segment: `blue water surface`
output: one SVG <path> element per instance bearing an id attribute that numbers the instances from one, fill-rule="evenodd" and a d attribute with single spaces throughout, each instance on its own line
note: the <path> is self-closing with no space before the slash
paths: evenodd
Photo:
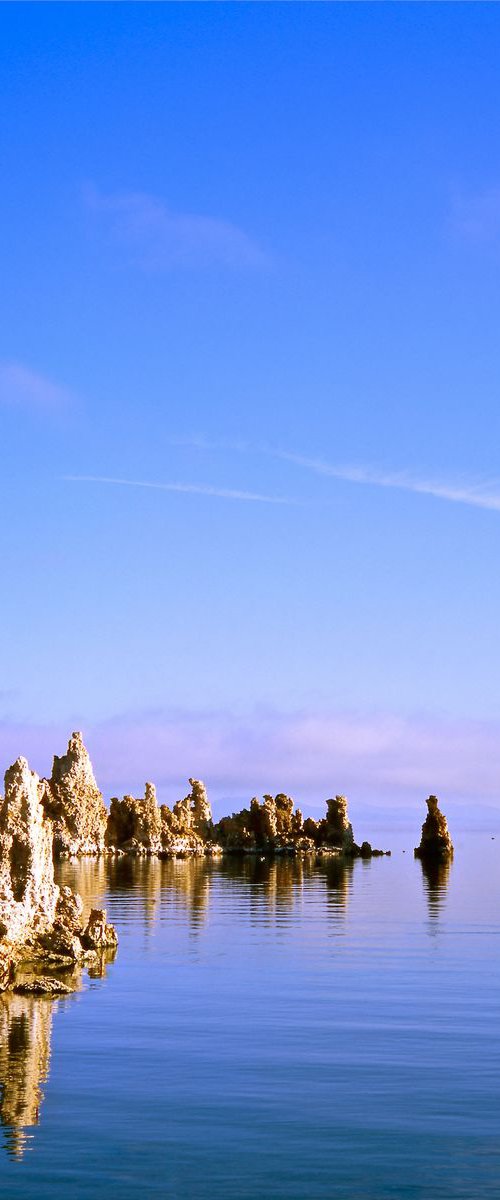
<path id="1" fill-rule="evenodd" d="M 104 904 L 119 933 L 119 952 L 103 978 L 84 977 L 81 991 L 60 1001 L 0 996 L 1 1195 L 13 1200 L 84 1200 L 102 1193 L 110 1200 L 150 1198 L 181 1200 L 466 1200 L 500 1196 L 500 903 L 500 841 L 470 835 L 457 845 L 454 864 L 426 875 L 408 849 L 395 848 L 392 857 L 344 866 L 336 859 L 316 866 L 293 860 L 147 861 L 125 859 L 60 865 L 59 878 L 81 892 L 87 905 Z"/>

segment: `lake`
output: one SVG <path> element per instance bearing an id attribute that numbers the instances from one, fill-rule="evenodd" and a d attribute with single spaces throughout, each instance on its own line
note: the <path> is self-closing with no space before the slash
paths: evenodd
<path id="1" fill-rule="evenodd" d="M 412 855 L 411 838 L 393 848 L 393 857 L 344 865 L 333 858 L 318 866 L 295 860 L 154 861 L 127 859 L 59 864 L 58 879 L 81 892 L 87 905 L 103 903 L 121 938 L 117 955 L 102 978 L 83 977 L 81 992 L 58 1001 L 0 996 L 1 1194 L 8 1200 L 83 1200 L 100 1194 L 118 1200 L 146 1197 L 178 1200 L 327 1200 L 457 1200 L 500 1196 L 500 841 L 483 834 L 455 839 L 455 863 L 427 875 Z"/>

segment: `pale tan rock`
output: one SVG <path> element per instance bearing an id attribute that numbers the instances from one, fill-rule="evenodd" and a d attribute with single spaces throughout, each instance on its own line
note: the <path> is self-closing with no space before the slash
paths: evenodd
<path id="1" fill-rule="evenodd" d="M 85 956 L 82 942 L 83 922 L 83 901 L 68 888 L 59 889 L 54 878 L 52 822 L 42 801 L 45 786 L 30 769 L 25 759 L 20 758 L 7 771 L 5 777 L 5 794 L 0 806 L 0 965 L 0 987 L 12 983 L 12 973 L 9 963 L 22 957 L 40 961 L 55 956 L 75 963 Z M 106 929 L 107 945 L 116 943 L 116 933 L 109 925 Z"/>
<path id="2" fill-rule="evenodd" d="M 25 981 L 15 984 L 13 990 L 15 994 L 23 996 L 38 995 L 47 996 L 70 995 L 75 989 L 55 978 L 44 976 L 40 976 L 34 979 Z"/>
<path id="3" fill-rule="evenodd" d="M 161 816 L 156 797 L 156 789 L 152 783 L 146 783 L 144 800 L 125 795 L 122 800 L 112 798 L 106 832 L 106 846 L 137 853 L 146 852 L 151 854 L 160 852 L 162 848 L 161 837 Z"/>
<path id="4" fill-rule="evenodd" d="M 104 950 L 108 948 L 114 948 L 117 944 L 117 936 L 113 926 L 107 923 L 105 910 L 92 909 L 85 929 L 82 935 L 82 943 L 85 948 L 92 950 Z"/>
<path id="5" fill-rule="evenodd" d="M 9 989 L 14 979 L 15 973 L 15 965 L 13 956 L 10 948 L 0 944 L 0 992 L 4 992 Z"/>
<path id="6" fill-rule="evenodd" d="M 182 800 L 177 802 L 171 811 L 167 805 L 162 805 L 160 810 L 161 820 L 161 841 L 163 853 L 175 856 L 201 855 L 206 852 L 207 846 L 211 844 L 213 827 L 212 814 L 205 786 L 201 781 L 190 778 L 191 792 Z"/>
<path id="7" fill-rule="evenodd" d="M 82 733 L 74 732 L 69 740 L 67 753 L 60 757 L 54 756 L 51 779 L 45 783 L 42 801 L 54 824 L 54 846 L 56 854 L 75 856 L 100 854 L 104 848 L 108 816 L 102 795 L 95 781 L 91 761 L 83 742 Z"/>
<path id="8" fill-rule="evenodd" d="M 21 942 L 32 932 L 43 932 L 53 925 L 59 890 L 55 883 L 52 854 L 52 825 L 40 801 L 40 782 L 37 775 L 31 771 L 26 760 L 20 757 L 5 774 L 5 794 L 0 809 L 0 936 L 14 942 Z"/>
<path id="9" fill-rule="evenodd" d="M 78 935 L 81 934 L 83 927 L 83 901 L 80 895 L 74 892 L 67 886 L 60 887 L 60 890 L 56 905 L 55 918 L 62 926 Z"/>

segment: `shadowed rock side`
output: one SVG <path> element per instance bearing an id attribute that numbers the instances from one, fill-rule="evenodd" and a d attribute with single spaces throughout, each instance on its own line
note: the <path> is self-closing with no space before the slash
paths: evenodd
<path id="1" fill-rule="evenodd" d="M 60 854 L 79 855 L 100 853 L 104 848 L 108 816 L 102 795 L 97 786 L 89 756 L 80 733 L 75 731 L 69 740 L 67 753 L 60 757 L 54 755 L 51 779 L 44 782 L 43 803 L 53 822 L 55 852 Z"/>
<path id="2" fill-rule="evenodd" d="M 101 910 L 92 911 L 87 922 L 83 916 L 83 901 L 68 887 L 59 888 L 55 882 L 53 856 L 53 823 L 45 805 L 46 782 L 32 772 L 25 758 L 20 758 L 5 773 L 5 794 L 0 805 L 0 991 L 11 990 L 38 982 L 38 991 L 50 992 L 50 977 L 40 984 L 41 967 L 73 971 L 76 964 L 94 964 L 104 948 L 116 947 L 117 941 L 115 930 L 106 924 L 106 914 Z M 73 980 L 66 988 L 73 991 L 76 985 Z"/>
<path id="3" fill-rule="evenodd" d="M 426 800 L 428 811 L 427 816 L 423 824 L 420 844 L 414 851 L 415 857 L 428 861 L 443 861 L 450 860 L 453 856 L 453 847 L 447 824 L 446 818 L 440 810 L 437 797 L 432 795 Z"/>

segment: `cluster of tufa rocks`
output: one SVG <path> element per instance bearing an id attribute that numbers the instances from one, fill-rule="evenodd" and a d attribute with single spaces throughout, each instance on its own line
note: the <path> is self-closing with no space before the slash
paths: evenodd
<path id="1" fill-rule="evenodd" d="M 215 855 L 227 852 L 307 853 L 321 850 L 353 857 L 370 857 L 384 852 L 372 849 L 368 842 L 357 845 L 348 815 L 346 797 L 329 798 L 325 817 L 318 821 L 303 816 L 290 797 L 282 793 L 252 799 L 249 807 L 214 823 L 206 789 L 202 782 L 191 777 L 189 793 L 171 807 L 158 804 L 155 786 L 146 782 L 144 797 L 112 797 L 108 811 L 95 779 L 91 762 L 80 732 L 74 732 L 70 738 L 66 754 L 54 757 L 50 779 L 37 779 L 21 758 L 6 774 L 6 811 L 11 813 L 14 782 L 25 770 L 37 782 L 31 784 L 32 808 L 37 814 L 38 851 L 42 858 L 96 856 L 104 854 L 128 854 L 173 857 Z M 3 852 L 0 864 L 0 915 L 3 894 L 8 895 L 1 881 L 9 869 Z M 12 855 L 19 857 L 16 869 L 20 873 L 22 856 L 14 836 Z M 51 909 L 45 896 L 40 900 L 45 912 Z"/>
<path id="2" fill-rule="evenodd" d="M 111 800 L 109 817 L 106 830 L 105 843 L 109 850 L 127 853 L 181 856 L 206 854 L 213 844 L 213 826 L 211 809 L 204 784 L 197 780 L 189 779 L 191 790 L 185 798 L 174 805 L 172 810 L 166 805 L 158 806 L 155 786 L 146 782 L 144 799 L 136 799 L 127 795 L 121 800 L 115 798 Z"/>
<path id="3" fill-rule="evenodd" d="M 109 813 L 94 777 L 92 765 L 80 733 L 72 733 L 66 754 L 54 757 L 51 779 L 39 779 L 22 757 L 5 774 L 5 797 L 0 799 L 0 991 L 12 985 L 21 949 L 24 956 L 73 964 L 116 947 L 116 935 L 102 911 L 94 910 L 85 922 L 81 897 L 55 884 L 53 858 L 127 854 L 178 857 L 240 853 L 337 855 L 349 859 L 384 854 L 366 842 L 356 844 L 344 795 L 328 799 L 325 817 L 319 820 L 305 818 L 288 795 L 281 793 L 252 799 L 249 806 L 214 823 L 206 789 L 201 780 L 189 779 L 190 792 L 171 808 L 158 804 L 154 784 L 146 783 L 144 797 L 112 798 Z M 428 813 L 415 855 L 423 860 L 451 860 L 453 849 L 446 822 L 433 795 L 427 801 Z"/>
<path id="4" fill-rule="evenodd" d="M 117 939 L 113 926 L 107 925 L 105 911 L 94 909 L 84 921 L 82 899 L 67 887 L 59 888 L 54 877 L 54 848 L 67 829 L 64 802 L 54 818 L 50 785 L 32 772 L 25 758 L 19 758 L 5 773 L 5 793 L 0 802 L 0 992 L 30 986 L 31 991 L 50 991 L 51 980 L 40 981 L 40 969 L 48 964 L 54 969 L 73 969 L 79 964 L 95 965 L 98 954 L 116 947 Z M 72 795 L 67 801 L 70 820 L 79 804 Z M 19 979 L 29 966 L 31 970 L 27 979 Z M 60 991 L 59 981 L 54 980 L 52 991 Z M 82 829 L 86 819 L 80 814 L 78 819 Z M 87 836 L 78 845 L 90 845 Z M 66 990 L 75 990 L 72 986 L 64 985 Z"/>

